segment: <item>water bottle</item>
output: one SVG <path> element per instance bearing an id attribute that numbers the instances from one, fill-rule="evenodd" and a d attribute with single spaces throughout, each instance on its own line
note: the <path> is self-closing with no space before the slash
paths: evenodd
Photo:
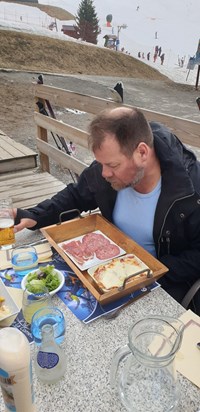
<path id="1" fill-rule="evenodd" d="M 30 345 L 25 335 L 17 329 L 12 327 L 5 327 L 0 330 L 0 384 L 5 405 L 5 412 L 11 412 L 37 412 L 34 403 L 34 399 L 32 383 L 32 375 L 30 351 Z"/>
<path id="2" fill-rule="evenodd" d="M 54 337 L 54 333 L 53 326 L 49 324 L 44 324 L 41 329 L 42 335 L 42 339 L 41 343 L 39 347 L 36 346 L 35 365 L 35 370 L 36 374 L 41 381 L 45 383 L 51 384 L 56 382 L 62 378 L 65 372 L 66 368 L 66 360 L 65 355 L 63 350 L 56 342 Z"/>

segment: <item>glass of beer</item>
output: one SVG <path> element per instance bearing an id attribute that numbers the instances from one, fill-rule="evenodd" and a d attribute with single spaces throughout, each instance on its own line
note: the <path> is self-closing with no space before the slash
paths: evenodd
<path id="1" fill-rule="evenodd" d="M 14 225 L 14 218 L 13 207 L 11 198 L 0 199 L 0 250 L 9 249 L 10 249 L 14 246 L 15 242 Z"/>

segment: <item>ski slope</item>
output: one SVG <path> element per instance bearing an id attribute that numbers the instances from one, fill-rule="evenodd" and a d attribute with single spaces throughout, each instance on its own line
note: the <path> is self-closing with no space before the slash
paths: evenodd
<path id="1" fill-rule="evenodd" d="M 117 34 L 121 25 L 126 24 L 126 29 L 120 28 L 119 35 L 120 42 L 119 49 L 123 47 L 126 52 L 137 58 L 138 51 L 143 52 L 145 56 L 144 62 L 154 67 L 173 80 L 177 82 L 189 84 L 195 84 L 197 71 L 197 67 L 188 73 L 187 66 L 188 59 L 196 54 L 197 47 L 200 36 L 200 27 L 199 23 L 200 9 L 200 0 L 109 0 L 93 0 L 100 21 L 101 33 L 98 39 L 98 46 L 102 47 L 104 43 L 103 36 L 110 33 Z M 66 36 L 61 32 L 62 24 L 66 23 L 57 20 L 58 32 L 49 30 L 48 28 L 53 19 L 45 13 L 36 8 L 17 4 L 10 4 L 6 2 L 0 2 L 0 28 L 6 28 L 25 31 L 60 38 L 66 40 L 77 41 Z M 39 0 L 39 3 L 47 4 L 57 6 L 64 8 L 73 14 L 77 13 L 80 0 Z M 159 58 L 154 64 L 152 59 L 156 45 L 161 46 L 165 56 L 164 66 L 161 66 Z M 106 16 L 112 13 L 112 27 L 106 27 Z M 178 64 L 178 57 L 184 57 L 184 66 L 181 68 Z M 147 62 L 146 56 L 149 51 L 151 54 L 150 61 Z"/>

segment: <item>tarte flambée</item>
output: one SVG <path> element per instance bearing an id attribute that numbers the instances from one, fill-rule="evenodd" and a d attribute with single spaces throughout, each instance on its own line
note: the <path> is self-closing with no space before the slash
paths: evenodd
<path id="1" fill-rule="evenodd" d="M 139 258 L 132 254 L 127 254 L 129 255 L 122 256 L 118 258 L 113 259 L 108 262 L 89 269 L 88 272 L 94 280 L 103 291 L 108 291 L 114 288 L 118 288 L 122 286 L 125 279 L 129 278 L 130 276 L 135 275 L 135 276 L 130 278 L 127 282 L 140 278 L 145 277 L 150 274 L 148 266 L 139 259 Z M 143 271 L 143 272 L 137 275 L 137 273 Z"/>

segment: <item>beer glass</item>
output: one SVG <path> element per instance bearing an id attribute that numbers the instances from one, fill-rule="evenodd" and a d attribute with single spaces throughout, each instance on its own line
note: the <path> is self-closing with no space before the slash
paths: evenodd
<path id="1" fill-rule="evenodd" d="M 15 242 L 14 225 L 14 218 L 13 207 L 11 198 L 0 199 L 0 250 L 9 249 L 10 249 L 14 246 Z"/>

